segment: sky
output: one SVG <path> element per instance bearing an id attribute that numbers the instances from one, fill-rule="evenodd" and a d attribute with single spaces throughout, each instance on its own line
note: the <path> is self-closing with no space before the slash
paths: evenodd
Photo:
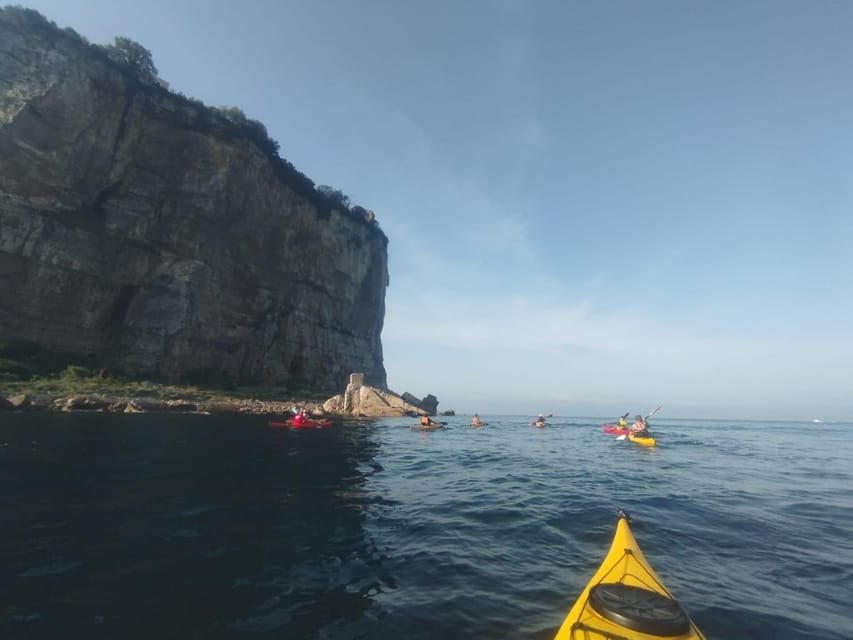
<path id="1" fill-rule="evenodd" d="M 264 123 L 285 158 L 318 184 L 332 185 L 374 212 L 389 241 L 389 279 L 382 341 L 389 389 L 439 397 L 439 412 L 597 416 L 644 413 L 661 404 L 660 417 L 853 420 L 853 3 L 841 0 L 803 1 L 431 0 L 425 3 L 390 0 L 146 0 L 28 0 L 20 3 L 102 45 L 122 35 L 145 45 L 170 88 L 212 106 L 235 106 Z"/>

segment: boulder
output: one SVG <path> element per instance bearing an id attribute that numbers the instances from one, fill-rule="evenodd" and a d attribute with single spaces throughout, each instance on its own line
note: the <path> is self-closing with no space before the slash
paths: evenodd
<path id="1" fill-rule="evenodd" d="M 70 396 L 70 397 L 58 399 L 56 402 L 60 405 L 60 410 L 65 411 L 106 411 L 115 400 L 94 394 L 92 395 Z"/>
<path id="2" fill-rule="evenodd" d="M 152 412 L 166 411 L 169 407 L 166 401 L 164 400 L 148 398 L 134 398 L 128 402 L 125 412 L 129 413 Z"/>
<path id="3" fill-rule="evenodd" d="M 29 396 L 26 394 L 15 394 L 7 398 L 8 402 L 11 403 L 12 407 L 19 410 L 24 409 L 29 409 L 31 404 Z"/>
<path id="4" fill-rule="evenodd" d="M 439 403 L 437 398 L 433 394 L 429 394 L 422 399 L 420 404 L 421 408 L 425 411 L 431 416 L 437 415 L 437 408 Z"/>
<path id="5" fill-rule="evenodd" d="M 412 405 L 416 406 L 420 408 L 421 404 L 421 400 L 407 391 L 400 396 L 404 401 Z"/>

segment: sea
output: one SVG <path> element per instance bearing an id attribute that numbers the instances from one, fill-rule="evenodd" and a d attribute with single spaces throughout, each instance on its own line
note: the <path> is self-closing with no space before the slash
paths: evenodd
<path id="1" fill-rule="evenodd" d="M 472 429 L 467 416 L 440 417 L 446 427 L 428 432 L 412 429 L 413 418 L 342 421 L 323 429 L 271 429 L 266 416 L 76 413 L 0 413 L 0 638 L 429 639 L 550 639 L 609 547 L 620 508 L 631 514 L 633 534 L 659 576 L 709 640 L 848 640 L 853 638 L 853 423 L 651 419 L 657 447 L 645 448 L 602 432 L 606 417 L 551 417 L 544 428 L 531 427 L 532 416 L 481 416 L 487 425 Z"/>

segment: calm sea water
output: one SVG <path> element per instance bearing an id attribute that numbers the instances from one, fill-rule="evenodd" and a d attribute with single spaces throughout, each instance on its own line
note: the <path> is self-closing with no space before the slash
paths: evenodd
<path id="1" fill-rule="evenodd" d="M 0 638 L 419 638 L 546 639 L 551 637 L 609 546 L 618 506 L 632 513 L 634 533 L 654 568 L 710 639 L 853 639 L 853 424 L 653 420 L 659 447 L 647 450 L 600 432 L 601 418 L 552 418 L 547 429 L 532 428 L 524 417 L 483 416 L 491 424 L 474 430 L 463 417 L 446 418 L 449 427 L 432 433 L 409 430 L 406 418 L 342 424 L 323 430 L 271 430 L 263 417 L 78 414 L 0 414 Z"/>

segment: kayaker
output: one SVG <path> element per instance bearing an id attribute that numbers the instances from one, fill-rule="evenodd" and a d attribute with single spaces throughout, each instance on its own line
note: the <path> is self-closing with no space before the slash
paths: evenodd
<path id="1" fill-rule="evenodd" d="M 634 424 L 632 425 L 631 430 L 635 435 L 645 436 L 649 435 L 647 430 L 648 426 L 646 422 L 644 417 L 640 415 L 636 415 Z"/>
<path id="2" fill-rule="evenodd" d="M 477 413 L 475 413 L 472 418 L 471 421 L 471 425 L 474 426 L 479 426 L 481 425 L 481 421 Z"/>
<path id="3" fill-rule="evenodd" d="M 535 420 L 534 424 L 537 426 L 541 426 L 545 424 L 545 417 L 540 413 Z"/>
<path id="4" fill-rule="evenodd" d="M 432 421 L 430 417 L 428 415 L 425 415 L 421 416 L 420 421 L 421 426 L 433 426 L 437 424 L 436 422 Z"/>
<path id="5" fill-rule="evenodd" d="M 616 422 L 616 427 L 620 429 L 626 429 L 628 428 L 628 424 L 624 416 L 620 416 Z"/>
<path id="6" fill-rule="evenodd" d="M 300 409 L 293 418 L 293 424 L 298 426 L 305 424 L 305 414 L 304 409 Z"/>

